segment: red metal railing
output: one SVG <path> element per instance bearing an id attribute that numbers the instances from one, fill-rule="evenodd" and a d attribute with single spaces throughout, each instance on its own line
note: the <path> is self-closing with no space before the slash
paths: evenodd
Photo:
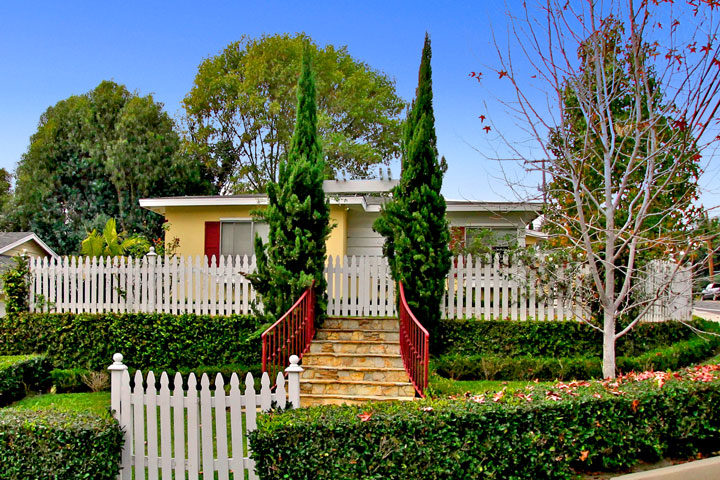
<path id="1" fill-rule="evenodd" d="M 400 310 L 399 314 L 400 324 L 400 332 L 399 336 L 401 353 L 404 366 L 415 389 L 423 399 L 425 396 L 424 391 L 428 385 L 429 359 L 429 333 L 420 323 L 409 308 L 405 296 L 404 288 L 402 282 L 399 283 L 400 301 Z"/>
<path id="2" fill-rule="evenodd" d="M 278 373 L 284 370 L 289 364 L 289 357 L 296 354 L 301 358 L 308 349 L 314 336 L 315 302 L 314 283 L 306 290 L 288 311 L 262 334 L 262 371 L 268 373 L 273 384 L 274 384 Z"/>

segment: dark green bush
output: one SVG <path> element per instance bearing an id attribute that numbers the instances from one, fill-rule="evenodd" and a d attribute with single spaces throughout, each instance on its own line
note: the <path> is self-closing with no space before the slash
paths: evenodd
<path id="1" fill-rule="evenodd" d="M 117 422 L 109 416 L 102 417 L 97 415 L 59 412 L 54 410 L 37 411 L 6 408 L 0 410 L 0 480 L 48 479 L 59 480 L 92 479 L 97 480 L 113 480 L 119 471 L 119 461 L 123 437 Z"/>
<path id="2" fill-rule="evenodd" d="M 417 479 L 458 478 L 473 479 L 571 479 L 578 471 L 623 470 L 642 460 L 654 461 L 663 456 L 693 455 L 699 452 L 711 452 L 720 448 L 720 381 L 703 382 L 669 379 L 661 389 L 654 378 L 634 386 L 595 383 L 587 388 L 575 389 L 567 385 L 546 388 L 538 386 L 521 394 L 502 393 L 464 400 L 428 400 L 419 402 L 301 409 L 258 417 L 259 429 L 250 434 L 250 443 L 260 478 L 268 479 Z"/>
<path id="3" fill-rule="evenodd" d="M 190 314 L 178 315 L 149 313 L 127 314 L 49 314 L 45 313 L 27 314 L 0 317 L 0 354 L 19 354 L 31 352 L 44 351 L 55 367 L 63 369 L 76 369 L 103 370 L 110 364 L 112 355 L 117 352 L 123 353 L 128 364 L 136 368 L 160 370 L 209 365 L 241 364 L 252 365 L 259 363 L 261 354 L 261 341 L 259 335 L 254 335 L 258 327 L 257 317 L 242 315 L 223 317 Z"/>
<path id="4" fill-rule="evenodd" d="M 525 356 L 507 357 L 488 355 L 449 354 L 432 359 L 432 367 L 438 375 L 456 380 L 531 380 L 536 379 L 544 381 L 602 378 L 602 361 L 600 357 L 577 356 L 573 357 L 537 357 Z M 616 357 L 618 373 L 651 370 L 663 371 L 682 368 L 707 359 L 716 354 L 720 348 L 720 337 L 712 336 L 702 338 L 696 337 L 670 346 L 658 348 L 636 357 Z"/>
<path id="5" fill-rule="evenodd" d="M 490 355 L 503 357 L 526 356 L 551 357 L 574 357 L 579 356 L 602 357 L 602 334 L 586 324 L 575 321 L 522 321 L 446 319 L 442 321 L 437 335 L 432 341 L 437 343 L 436 355 L 449 354 Z M 617 341 L 617 356 L 637 356 L 658 348 L 691 338 L 695 334 L 680 322 L 641 323 Z M 704 329 L 717 329 L 717 325 L 703 321 L 696 321 L 696 325 Z"/>
<path id="6" fill-rule="evenodd" d="M 49 367 L 49 363 L 44 355 L 17 355 L 19 356 L 0 357 L 0 406 L 6 405 L 25 396 L 26 390 L 41 390 L 47 386 Z"/>
<path id="7" fill-rule="evenodd" d="M 22 312 L 27 312 L 29 308 L 28 301 L 29 297 L 30 277 L 29 265 L 27 259 L 20 254 L 12 258 L 15 262 L 15 266 L 7 270 L 1 275 L 3 292 L 5 295 L 5 304 L 6 314 L 14 314 Z"/>

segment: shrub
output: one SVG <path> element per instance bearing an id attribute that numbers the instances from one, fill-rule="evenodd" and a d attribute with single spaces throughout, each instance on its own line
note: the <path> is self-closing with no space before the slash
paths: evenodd
<path id="1" fill-rule="evenodd" d="M 0 357 L 0 406 L 6 405 L 16 400 L 25 396 L 26 390 L 40 390 L 47 385 L 49 367 L 49 363 L 44 355 L 20 355 L 18 356 Z"/>
<path id="2" fill-rule="evenodd" d="M 446 319 L 442 321 L 438 334 L 434 340 L 437 344 L 437 354 L 455 354 L 488 355 L 507 357 L 522 356 L 551 357 L 574 357 L 579 356 L 602 357 L 602 334 L 584 323 L 575 321 L 527 321 Z M 659 323 L 641 323 L 617 341 L 617 356 L 637 356 L 660 347 L 686 340 L 694 336 L 692 330 L 678 322 L 663 322 Z M 720 331 L 715 323 L 697 320 L 693 323 L 702 330 Z"/>
<path id="3" fill-rule="evenodd" d="M 654 461 L 662 456 L 685 455 L 715 451 L 720 447 L 720 382 L 716 375 L 720 366 L 712 366 L 707 370 L 687 371 L 678 379 L 669 374 L 650 374 L 608 382 L 557 385 L 550 387 L 535 386 L 512 394 L 506 391 L 459 400 L 440 399 L 417 402 L 372 404 L 360 406 L 317 407 L 258 417 L 258 428 L 249 438 L 258 473 L 264 479 L 432 479 L 439 478 L 490 479 L 571 479 L 576 471 L 623 470 L 641 460 Z"/>
<path id="4" fill-rule="evenodd" d="M 20 254 L 12 258 L 17 263 L 14 267 L 5 271 L 2 275 L 2 285 L 5 296 L 5 306 L 7 314 L 11 314 L 28 311 L 28 304 L 30 280 L 30 272 L 27 259 Z"/>
<path id="5" fill-rule="evenodd" d="M 119 470 L 119 462 L 123 436 L 117 422 L 108 415 L 103 417 L 91 414 L 69 413 L 54 410 L 38 411 L 6 408 L 0 410 L 0 477 L 4 480 L 38 479 L 43 478 L 58 480 L 88 478 L 97 480 L 114 479 Z"/>
<path id="6" fill-rule="evenodd" d="M 438 375 L 456 380 L 532 380 L 537 379 L 543 381 L 602 378 L 602 358 L 581 356 L 571 357 L 534 357 L 528 356 L 506 357 L 490 355 L 477 355 L 449 354 L 432 359 L 432 367 Z M 617 357 L 617 368 L 620 373 L 628 373 L 632 371 L 659 370 L 672 370 L 685 367 L 712 357 L 720 347 L 720 337 L 712 336 L 706 338 L 697 337 L 668 346 L 655 349 L 636 357 Z"/>
<path id="7" fill-rule="evenodd" d="M 132 366 L 143 370 L 152 369 L 156 371 L 206 365 L 240 364 L 251 365 L 260 362 L 261 346 L 260 336 L 256 334 L 258 323 L 256 317 L 239 315 L 225 317 L 188 314 L 178 315 L 151 313 L 123 314 L 71 314 L 28 313 L 0 318 L 0 354 L 17 354 L 40 351 L 45 351 L 55 367 L 63 369 L 73 369 L 104 370 L 109 364 L 114 353 L 121 352 Z"/>
<path id="8" fill-rule="evenodd" d="M 78 368 L 72 369 L 53 369 L 50 373 L 50 380 L 52 387 L 56 393 L 76 393 L 89 391 L 88 387 L 83 381 L 83 376 L 88 374 L 90 370 Z"/>

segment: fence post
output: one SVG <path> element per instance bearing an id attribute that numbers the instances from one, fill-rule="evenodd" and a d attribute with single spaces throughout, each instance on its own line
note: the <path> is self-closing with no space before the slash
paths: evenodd
<path id="1" fill-rule="evenodd" d="M 123 362 L 123 355 L 119 353 L 115 353 L 113 356 L 113 364 L 109 366 L 111 385 L 111 408 L 116 419 L 120 420 L 121 402 L 122 375 L 128 368 Z"/>
<path id="2" fill-rule="evenodd" d="M 289 359 L 291 365 L 285 369 L 288 377 L 288 393 L 290 404 L 291 402 L 294 408 L 300 408 L 300 374 L 305 370 L 298 365 L 300 358 L 296 355 L 291 355 Z"/>

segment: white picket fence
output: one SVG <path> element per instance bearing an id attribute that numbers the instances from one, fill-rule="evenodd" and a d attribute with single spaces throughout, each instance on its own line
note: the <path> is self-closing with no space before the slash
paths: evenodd
<path id="1" fill-rule="evenodd" d="M 247 435 L 256 428 L 257 415 L 269 411 L 273 405 L 284 409 L 290 404 L 295 408 L 300 406 L 299 376 L 303 369 L 298 366 L 298 356 L 291 356 L 287 384 L 282 371 L 277 375 L 277 387 L 272 392 L 268 374 L 264 373 L 261 380 L 261 392 L 255 393 L 253 374 L 247 373 L 244 393 L 237 375 L 233 372 L 227 391 L 221 374 L 216 375 L 214 390 L 206 373 L 202 375 L 198 392 L 196 376 L 191 373 L 185 382 L 179 373 L 174 376 L 174 388 L 170 390 L 168 374 L 164 371 L 160 376 L 159 391 L 156 387 L 156 378 L 152 370 L 145 376 L 139 371 L 135 372 L 133 388 L 121 354 L 115 354 L 109 368 L 111 376 L 111 408 L 124 433 L 124 445 L 121 457 L 121 469 L 117 480 L 177 480 L 205 478 L 223 480 L 244 479 L 246 472 L 250 480 L 258 478 L 247 440 Z"/>
<path id="2" fill-rule="evenodd" d="M 223 315 L 252 312 L 253 305 L 262 308 L 246 275 L 256 269 L 256 257 L 220 257 L 219 261 L 205 257 L 146 257 L 140 259 L 124 258 L 101 259 L 82 257 L 30 259 L 32 278 L 30 305 L 31 311 L 84 312 L 153 312 Z M 572 275 L 559 266 L 551 279 L 539 277 L 534 269 L 505 261 L 498 255 L 489 260 L 461 256 L 454 257 L 446 282 L 441 308 L 445 318 L 471 318 L 525 320 L 554 320 L 580 318 L 585 314 L 577 294 L 569 291 L 567 278 Z M 329 315 L 360 316 L 396 316 L 395 288 L 386 258 L 373 256 L 328 257 L 326 273 Z M 689 319 L 692 307 L 689 270 L 673 279 L 673 286 L 655 302 L 644 320 Z M 658 267 L 648 278 L 648 287 L 664 282 L 670 270 Z"/>

